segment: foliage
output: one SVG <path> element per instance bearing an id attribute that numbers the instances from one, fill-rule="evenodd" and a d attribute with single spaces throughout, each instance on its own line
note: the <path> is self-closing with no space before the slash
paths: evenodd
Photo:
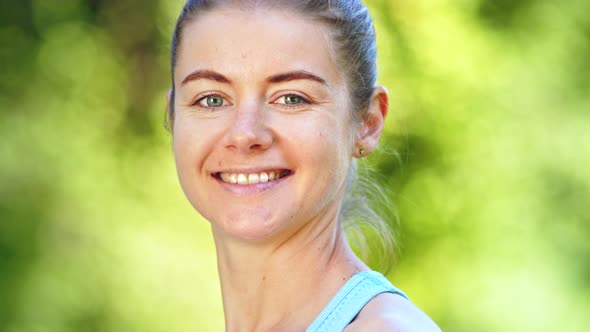
<path id="1" fill-rule="evenodd" d="M 390 278 L 447 331 L 583 331 L 590 323 L 590 171 L 590 95 L 590 2 L 577 0 L 563 2 L 520 0 L 405 1 L 367 0 L 377 23 L 381 82 L 392 92 L 391 110 L 381 152 L 368 159 L 379 181 L 386 184 L 400 221 L 396 234 L 401 254 Z M 163 128 L 164 96 L 169 85 L 168 44 L 180 1 L 141 0 L 31 0 L 0 3 L 0 177 L 0 332 L 101 331 L 222 331 L 223 322 L 213 247 L 208 226 L 187 203 L 177 183 L 168 135 Z"/>

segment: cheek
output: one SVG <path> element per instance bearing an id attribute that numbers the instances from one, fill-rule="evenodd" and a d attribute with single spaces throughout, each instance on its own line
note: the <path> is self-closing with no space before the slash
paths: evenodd
<path id="1" fill-rule="evenodd" d="M 196 152 L 196 145 L 194 144 L 195 138 L 189 129 L 185 126 L 176 126 L 174 130 L 173 139 L 173 146 L 174 154 L 177 165 L 177 167 L 180 173 L 186 165 L 194 156 Z"/>
<path id="2" fill-rule="evenodd" d="M 212 144 L 218 140 L 218 126 L 215 122 L 202 119 L 178 116 L 175 123 L 173 137 L 174 149 L 175 153 L 180 154 L 184 157 L 190 157 L 194 158 L 198 155 L 201 155 L 210 149 Z"/>
<path id="3" fill-rule="evenodd" d="M 195 119 L 182 119 L 178 118 L 174 127 L 173 140 L 173 147 L 177 170 L 182 181 L 184 176 L 188 176 L 196 174 L 202 167 L 207 153 L 211 148 L 210 144 L 213 134 L 209 126 L 206 125 L 206 121 Z"/>
<path id="4" fill-rule="evenodd" d="M 183 190 L 192 203 L 191 196 L 193 196 L 192 189 L 190 185 L 191 180 L 197 172 L 197 168 L 194 157 L 195 156 L 194 145 L 191 143 L 192 139 L 188 132 L 175 128 L 173 136 L 173 148 L 177 174 L 179 182 Z"/>
<path id="5" fill-rule="evenodd" d="M 345 128 L 341 124 L 332 122 L 328 125 L 319 127 L 307 140 L 308 144 L 304 149 L 310 159 L 310 163 L 314 166 L 318 181 L 326 181 L 332 183 L 340 183 L 346 176 L 348 168 L 350 164 L 351 155 L 349 151 L 351 149 L 349 135 Z"/>
<path id="6" fill-rule="evenodd" d="M 204 125 L 207 121 L 192 119 L 186 120 L 177 119 L 173 134 L 173 148 L 177 174 L 180 185 L 188 200 L 199 213 L 205 212 L 203 204 L 206 204 L 208 195 L 204 181 L 207 175 L 204 172 L 204 164 L 211 148 L 209 144 L 211 135 L 207 130 Z"/>
<path id="7" fill-rule="evenodd" d="M 324 153 L 331 155 L 340 162 L 351 158 L 350 152 L 352 147 L 352 144 L 350 128 L 345 121 L 333 121 L 317 132 L 316 142 L 322 142 Z"/>

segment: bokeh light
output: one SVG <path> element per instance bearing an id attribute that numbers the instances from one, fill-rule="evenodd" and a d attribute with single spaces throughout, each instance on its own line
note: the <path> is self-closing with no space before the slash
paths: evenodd
<path id="1" fill-rule="evenodd" d="M 391 92 L 391 108 L 380 152 L 366 161 L 390 194 L 390 202 L 400 221 L 395 231 L 400 254 L 389 277 L 446 331 L 585 331 L 590 322 L 590 96 L 590 2 L 578 0 L 564 2 L 519 0 L 401 1 L 367 0 L 378 31 L 380 80 Z M 183 1 L 155 0 L 25 0 L 0 4 L 0 309 L 0 332 L 124 331 L 223 331 L 223 317 L 213 244 L 208 223 L 189 206 L 177 182 L 169 135 L 164 128 L 165 95 L 170 83 L 168 49 L 174 22 Z"/>

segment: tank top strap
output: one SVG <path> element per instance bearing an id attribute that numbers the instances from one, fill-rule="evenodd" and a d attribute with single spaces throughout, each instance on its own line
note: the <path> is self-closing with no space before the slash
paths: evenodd
<path id="1" fill-rule="evenodd" d="M 306 332 L 342 332 L 358 314 L 367 303 L 379 294 L 386 292 L 396 293 L 407 299 L 409 298 L 400 290 L 395 287 L 380 273 L 373 271 L 363 271 L 357 273 L 348 281 L 343 285 L 334 297 L 307 329 Z"/>

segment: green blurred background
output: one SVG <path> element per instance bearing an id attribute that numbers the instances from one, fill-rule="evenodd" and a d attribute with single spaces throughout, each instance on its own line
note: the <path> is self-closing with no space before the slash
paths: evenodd
<path id="1" fill-rule="evenodd" d="M 378 181 L 386 183 L 400 220 L 396 233 L 401 256 L 389 277 L 447 331 L 586 331 L 590 323 L 590 30 L 590 1 L 515 0 L 396 1 L 368 0 L 378 31 L 380 78 L 393 95 L 383 147 L 397 151 L 395 155 L 378 154 L 372 158 Z M 173 24 L 182 4 L 181 0 L 7 0 L 0 3 L 0 332 L 136 331 L 223 331 L 222 311 L 213 246 L 208 225 L 191 208 L 177 184 L 169 135 L 163 128 L 166 90 L 169 86 L 168 48 Z"/>

